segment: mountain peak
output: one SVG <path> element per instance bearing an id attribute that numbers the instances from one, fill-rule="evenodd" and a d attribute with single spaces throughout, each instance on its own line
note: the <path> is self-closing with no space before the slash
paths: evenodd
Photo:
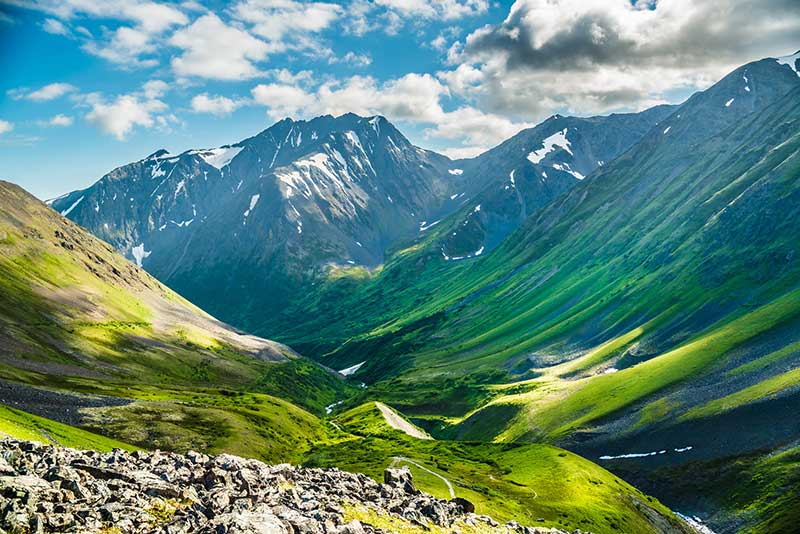
<path id="1" fill-rule="evenodd" d="M 169 151 L 163 148 L 161 148 L 148 156 L 144 159 L 157 159 L 166 156 L 170 155 Z"/>

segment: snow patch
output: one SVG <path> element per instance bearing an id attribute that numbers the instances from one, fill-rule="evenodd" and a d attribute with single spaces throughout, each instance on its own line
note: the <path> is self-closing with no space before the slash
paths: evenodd
<path id="1" fill-rule="evenodd" d="M 137 246 L 132 248 L 131 252 L 134 258 L 135 262 L 138 267 L 142 267 L 142 261 L 151 255 L 152 251 L 146 251 L 144 243 L 141 243 Z"/>
<path id="2" fill-rule="evenodd" d="M 85 197 L 81 196 L 78 200 L 73 203 L 69 208 L 65 210 L 60 212 L 62 216 L 67 216 L 83 201 Z"/>
<path id="3" fill-rule="evenodd" d="M 252 196 L 250 200 L 249 207 L 243 214 L 245 218 L 247 218 L 258 202 L 260 198 L 260 194 L 256 194 Z"/>
<path id="4" fill-rule="evenodd" d="M 542 142 L 543 148 L 533 151 L 528 154 L 527 158 L 531 163 L 536 164 L 540 163 L 548 154 L 556 150 L 556 147 L 566 150 L 570 155 L 574 155 L 570 147 L 570 143 L 567 137 L 567 127 L 561 131 L 554 134 L 548 137 Z"/>
<path id="5" fill-rule="evenodd" d="M 584 180 L 585 176 L 578 172 L 571 169 L 570 165 L 565 163 L 566 164 L 553 164 L 552 167 L 553 168 L 572 175 L 574 177 L 579 180 Z M 546 176 L 547 175 L 543 173 Z"/>
<path id="6" fill-rule="evenodd" d="M 432 227 L 436 225 L 440 222 L 440 219 L 429 224 L 427 224 L 427 221 L 421 221 L 419 231 L 422 232 L 427 230 Z"/>
<path id="7" fill-rule="evenodd" d="M 675 514 L 690 525 L 694 531 L 700 534 L 717 534 L 707 526 L 701 519 L 696 516 L 689 517 L 678 512 Z"/>
<path id="8" fill-rule="evenodd" d="M 797 68 L 797 62 L 800 57 L 800 52 L 796 53 L 796 54 L 788 56 L 783 56 L 776 59 L 779 64 L 783 65 L 787 65 L 800 77 L 800 72 Z"/>
<path id="9" fill-rule="evenodd" d="M 339 371 L 340 374 L 344 376 L 348 376 L 352 375 L 358 371 L 358 370 L 367 362 L 363 361 L 350 367 L 348 367 Z"/>
<path id="10" fill-rule="evenodd" d="M 630 453 L 618 455 L 606 455 L 598 457 L 601 460 L 628 459 L 643 458 L 657 456 L 667 454 L 668 450 L 664 449 L 665 450 L 654 451 L 643 453 Z M 680 448 L 674 448 L 673 451 L 677 453 L 682 453 L 687 452 L 693 449 L 693 445 Z"/>
<path id="11" fill-rule="evenodd" d="M 192 151 L 189 153 L 198 155 L 208 164 L 220 170 L 229 164 L 243 149 L 243 147 L 222 147 L 214 149 Z"/>

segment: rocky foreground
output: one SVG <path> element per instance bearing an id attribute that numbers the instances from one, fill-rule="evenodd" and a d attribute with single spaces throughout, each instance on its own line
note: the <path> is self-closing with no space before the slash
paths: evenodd
<path id="1" fill-rule="evenodd" d="M 168 453 L 115 450 L 109 453 L 76 450 L 11 439 L 0 440 L 0 533 L 25 534 L 60 532 L 117 534 L 123 533 L 306 534 L 363 534 L 399 531 L 403 532 L 559 534 L 560 530 L 524 527 L 512 522 L 502 525 L 485 516 L 475 515 L 473 505 L 464 499 L 440 500 L 416 490 L 408 470 L 386 469 L 383 485 L 366 476 L 332 469 L 309 469 L 284 465 L 271 465 L 230 455 L 209 456 L 191 451 L 185 455 Z"/>

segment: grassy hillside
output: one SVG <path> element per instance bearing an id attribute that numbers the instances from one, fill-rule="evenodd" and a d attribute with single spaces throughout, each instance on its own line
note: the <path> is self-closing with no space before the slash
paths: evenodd
<path id="1" fill-rule="evenodd" d="M 456 496 L 463 497 L 475 503 L 478 512 L 489 514 L 500 520 L 515 519 L 526 524 L 585 530 L 597 533 L 682 532 L 682 525 L 667 508 L 600 467 L 572 453 L 547 445 L 468 443 L 415 439 L 389 426 L 374 403 L 367 403 L 338 415 L 331 421 L 340 431 L 332 442 L 315 446 L 306 459 L 306 465 L 335 466 L 348 470 L 363 472 L 381 481 L 385 466 L 409 466 L 418 487 L 441 498 L 450 498 L 449 481 Z"/>
<path id="2" fill-rule="evenodd" d="M 276 461 L 297 460 L 310 443 L 326 438 L 327 428 L 311 413 L 324 414 L 324 407 L 348 393 L 349 386 L 333 374 L 281 344 L 239 332 L 209 316 L 118 255 L 111 248 L 14 185 L 0 181 L 0 381 L 0 402 L 13 402 L 15 406 L 139 446 L 184 450 L 192 448 L 214 451 L 225 450 Z M 21 423 L 7 413 L 4 420 L 16 430 Z M 47 428 L 53 437 L 65 427 Z"/>

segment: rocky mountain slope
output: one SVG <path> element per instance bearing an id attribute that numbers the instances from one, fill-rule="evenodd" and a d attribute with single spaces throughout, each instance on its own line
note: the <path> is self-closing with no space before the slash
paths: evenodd
<path id="1" fill-rule="evenodd" d="M 286 464 L 270 466 L 257 461 L 229 455 L 210 457 L 194 451 L 184 455 L 155 452 L 150 453 L 115 451 L 103 454 L 6 439 L 0 442 L 0 492 L 3 496 L 2 527 L 10 532 L 155 533 L 186 533 L 275 534 L 297 532 L 356 534 L 401 530 L 405 532 L 448 532 L 454 529 L 468 533 L 560 534 L 560 530 L 523 527 L 516 523 L 501 525 L 487 516 L 476 516 L 472 504 L 463 499 L 441 500 L 422 493 L 414 487 L 409 470 L 386 469 L 383 485 L 367 477 L 340 471 L 296 468 Z"/>

